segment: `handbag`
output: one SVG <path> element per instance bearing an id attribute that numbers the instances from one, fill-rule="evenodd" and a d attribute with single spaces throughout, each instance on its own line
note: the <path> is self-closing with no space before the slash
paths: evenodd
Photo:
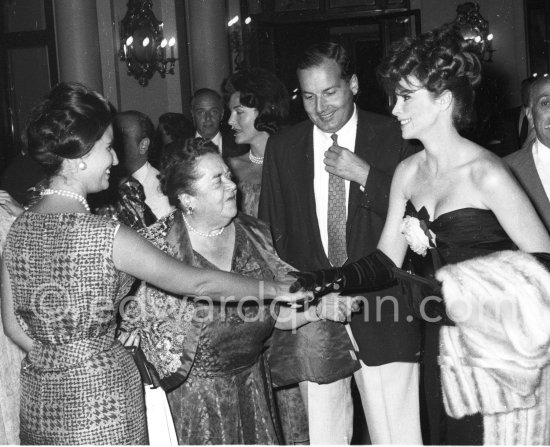
<path id="1" fill-rule="evenodd" d="M 149 441 L 150 445 L 173 446 L 177 446 L 178 444 L 175 428 L 169 405 L 167 400 L 166 393 L 160 385 L 160 381 L 154 368 L 147 360 L 141 348 L 133 347 L 126 347 L 132 354 L 141 376 L 144 388 L 144 393 L 146 409 L 146 415 Z"/>
<path id="2" fill-rule="evenodd" d="M 150 445 L 169 446 L 177 446 L 178 444 L 175 428 L 165 391 L 160 387 L 155 387 L 151 385 L 144 384 L 145 400 L 147 420 L 147 425 Z"/>

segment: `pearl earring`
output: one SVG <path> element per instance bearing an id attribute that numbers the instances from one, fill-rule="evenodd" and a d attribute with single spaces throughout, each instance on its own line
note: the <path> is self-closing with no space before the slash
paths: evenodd
<path id="1" fill-rule="evenodd" d="M 84 161 L 80 161 L 78 167 L 81 170 L 85 170 L 87 167 L 86 163 Z"/>

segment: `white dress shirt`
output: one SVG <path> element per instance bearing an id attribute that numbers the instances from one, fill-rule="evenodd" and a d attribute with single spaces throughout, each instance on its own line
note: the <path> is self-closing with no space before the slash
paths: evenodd
<path id="1" fill-rule="evenodd" d="M 532 151 L 535 164 L 537 171 L 547 196 L 550 200 L 550 148 L 546 146 L 542 143 L 537 138 L 533 144 Z"/>
<path id="2" fill-rule="evenodd" d="M 222 143 L 222 136 L 220 132 L 218 130 L 218 132 L 210 141 L 215 144 L 218 148 L 220 155 L 222 154 L 222 148 L 223 150 Z M 203 138 L 197 131 L 195 134 L 195 138 Z"/>
<path id="3" fill-rule="evenodd" d="M 143 166 L 133 173 L 132 176 L 143 186 L 145 197 L 145 202 L 149 207 L 153 213 L 158 219 L 170 213 L 174 208 L 170 205 L 167 197 L 161 192 L 158 177 L 159 171 L 147 162 Z"/>
<path id="4" fill-rule="evenodd" d="M 333 143 L 331 137 L 332 133 L 325 133 L 314 125 L 313 133 L 314 173 L 314 192 L 318 222 L 322 243 L 326 254 L 328 255 L 328 196 L 329 174 L 325 169 L 324 154 Z M 338 138 L 338 146 L 346 148 L 354 153 L 357 128 L 357 112 L 355 107 L 353 114 L 349 121 L 337 132 Z M 345 179 L 346 201 L 346 205 L 348 203 L 350 182 Z"/>

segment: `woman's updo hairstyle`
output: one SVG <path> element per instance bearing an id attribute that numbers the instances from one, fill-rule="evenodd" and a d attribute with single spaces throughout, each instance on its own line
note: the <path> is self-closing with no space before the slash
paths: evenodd
<path id="1" fill-rule="evenodd" d="M 264 131 L 270 134 L 275 133 L 286 120 L 289 112 L 289 97 L 288 92 L 284 84 L 271 72 L 265 69 L 259 68 L 251 68 L 251 69 L 240 71 L 232 75 L 225 81 L 223 87 L 224 99 L 228 104 L 231 95 L 238 91 L 240 95 L 240 102 L 244 107 L 254 108 L 258 111 L 258 115 L 254 123 L 254 127 L 259 131 Z"/>
<path id="2" fill-rule="evenodd" d="M 159 175 L 161 191 L 167 196 L 170 204 L 177 207 L 181 207 L 179 199 L 179 195 L 183 193 L 194 195 L 196 191 L 195 184 L 199 177 L 197 167 L 199 158 L 207 154 L 212 154 L 219 155 L 218 147 L 209 140 L 201 138 L 189 138 L 183 141 L 175 141 L 170 144 L 181 146 L 174 149 L 163 160 Z"/>
<path id="3" fill-rule="evenodd" d="M 469 126 L 472 121 L 475 96 L 475 89 L 481 81 L 481 65 L 477 55 L 474 42 L 465 41 L 456 28 L 451 25 L 447 25 L 423 34 L 415 38 L 406 38 L 399 42 L 398 46 L 383 60 L 378 70 L 379 81 L 388 95 L 392 95 L 401 90 L 400 81 L 408 81 L 409 77 L 413 76 L 418 79 L 422 86 L 437 96 L 446 91 L 450 91 L 454 98 L 453 120 L 457 129 L 463 129 Z"/>
<path id="4" fill-rule="evenodd" d="M 43 101 L 31 110 L 26 126 L 24 138 L 28 154 L 43 167 L 49 176 L 57 174 L 64 159 L 74 159 L 82 157 L 89 152 L 106 131 L 113 117 L 114 109 L 100 94 L 78 83 L 59 83 L 45 97 Z"/>

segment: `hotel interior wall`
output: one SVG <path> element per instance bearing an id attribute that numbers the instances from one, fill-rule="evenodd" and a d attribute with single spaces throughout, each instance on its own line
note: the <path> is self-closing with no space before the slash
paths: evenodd
<path id="1" fill-rule="evenodd" d="M 219 89 L 219 83 L 229 72 L 229 48 L 227 43 L 226 24 L 218 20 L 225 15 L 225 0 L 184 0 L 186 8 L 181 8 L 181 0 L 154 0 L 153 10 L 157 18 L 163 21 L 165 36 L 176 36 L 178 58 L 175 75 L 168 75 L 163 79 L 156 73 L 146 88 L 141 87 L 133 77 L 127 75 L 125 66 L 118 58 L 118 22 L 124 17 L 127 2 L 120 0 L 95 0 L 98 32 L 82 45 L 91 45 L 99 49 L 100 81 L 104 95 L 120 110 L 136 109 L 148 114 L 155 121 L 166 111 L 188 113 L 189 98 L 194 89 L 204 87 Z M 519 105 L 519 84 L 527 75 L 526 49 L 523 4 L 523 0 L 479 0 L 480 12 L 489 22 L 491 31 L 494 35 L 493 47 L 496 51 L 493 56 L 492 68 L 502 74 L 504 83 L 503 101 L 506 106 Z M 455 18 L 457 5 L 464 2 L 460 0 L 411 0 L 411 8 L 420 9 L 422 30 L 428 30 Z M 78 53 L 68 53 L 58 44 L 60 68 L 67 67 L 67 56 L 72 64 L 90 64 L 90 55 L 98 53 L 91 48 L 84 48 Z M 89 14 L 89 0 L 69 0 L 73 5 L 70 10 L 78 12 L 79 8 L 73 4 L 82 4 L 82 14 Z M 54 0 L 55 7 L 65 7 L 67 0 Z M 205 29 L 211 29 L 207 40 L 200 31 Z M 181 13 L 183 9 L 191 16 L 187 21 Z M 231 9 L 236 0 L 230 0 L 229 4 Z M 60 20 L 58 10 L 55 19 Z M 83 81 L 87 79 L 71 79 Z"/>
<path id="2" fill-rule="evenodd" d="M 527 69 L 527 52 L 523 0 L 476 0 L 480 7 L 480 13 L 489 23 L 490 32 L 494 34 L 493 45 L 493 59 L 491 70 L 501 75 L 503 84 L 502 102 L 506 108 L 520 105 L 520 82 L 528 76 Z M 411 0 L 411 8 L 420 9 L 422 30 L 429 30 L 443 23 L 454 20 L 456 16 L 456 6 L 464 2 L 464 0 Z"/>

